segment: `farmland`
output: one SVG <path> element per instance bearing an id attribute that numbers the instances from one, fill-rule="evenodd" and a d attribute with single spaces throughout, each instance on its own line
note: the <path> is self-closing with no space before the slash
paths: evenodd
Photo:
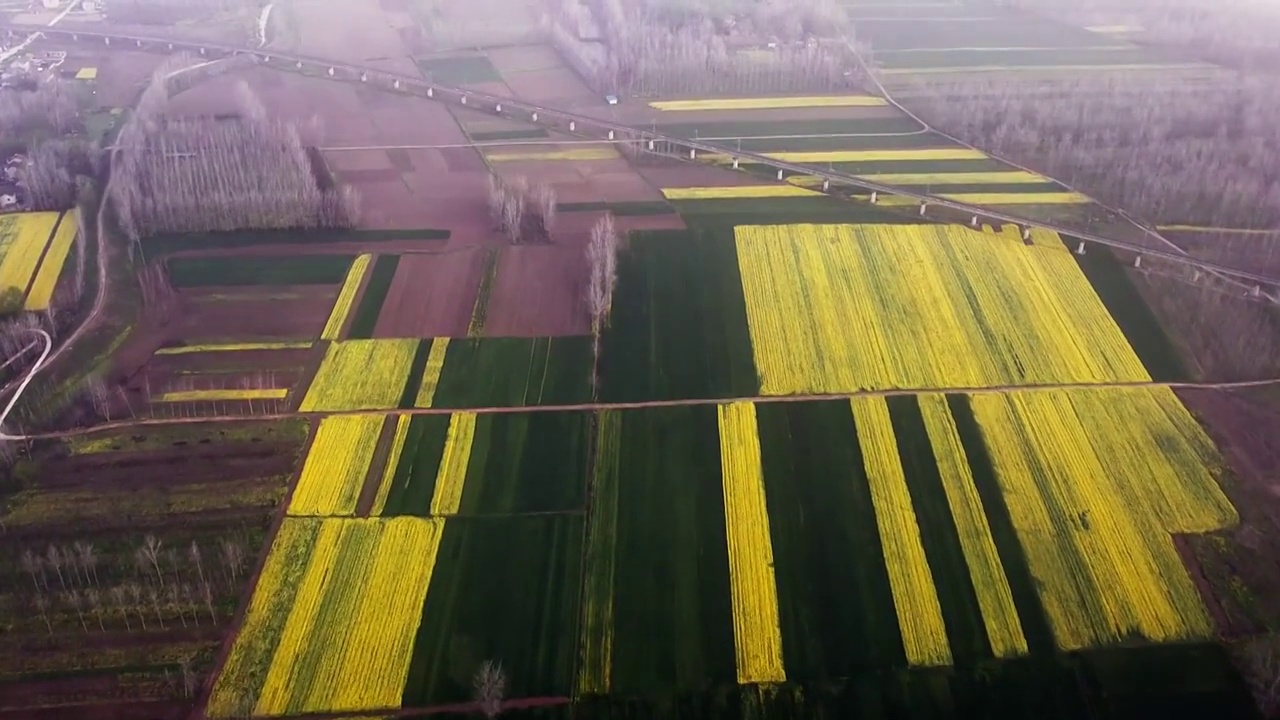
<path id="1" fill-rule="evenodd" d="M 20 309 L 35 311 L 48 309 L 60 277 L 78 231 L 78 216 L 75 210 L 66 212 L 44 212 L 0 215 L 0 292 L 7 298 L 12 297 L 14 306 L 9 311 Z"/>
<path id="2" fill-rule="evenodd" d="M 204 118 L 240 111 L 241 81 L 260 96 L 264 116 L 292 121 L 320 186 L 359 191 L 357 227 L 154 234 L 113 250 L 112 263 L 129 263 L 113 287 L 141 293 L 129 330 L 46 437 L 2 444 L 13 460 L 0 499 L 0 532 L 17 549 L 1 564 L 0 717 L 403 717 L 453 715 L 706 719 L 842 717 L 1255 718 L 1251 670 L 1237 650 L 1277 622 L 1271 514 L 1275 419 L 1260 399 L 1239 429 L 1226 390 L 1185 388 L 1201 375 L 1147 306 L 1132 256 L 986 218 L 948 225 L 903 197 L 826 193 L 819 178 L 734 161 L 732 148 L 1065 223 L 1118 228 L 1122 221 L 1056 175 L 1015 165 L 928 129 L 867 87 L 799 85 L 791 97 L 739 88 L 735 97 L 649 94 L 605 106 L 583 71 L 533 33 L 533 5 L 520 0 L 482 2 L 493 27 L 442 23 L 461 8 L 387 1 L 343 21 L 332 3 L 280 2 L 282 33 L 269 46 L 331 56 L 719 143 L 726 151 L 675 159 L 486 111 L 254 66 L 173 95 L 169 113 Z M 1184 59 L 994 6 L 848 6 L 886 82 L 935 75 L 1191 64 Z M 503 187 L 540 206 L 537 237 L 516 233 L 496 202 Z M 44 261 L 68 266 L 72 241 L 44 219 Z M 28 268 L 27 302 L 44 297 L 40 261 Z M 484 49 L 489 34 L 520 43 Z"/>

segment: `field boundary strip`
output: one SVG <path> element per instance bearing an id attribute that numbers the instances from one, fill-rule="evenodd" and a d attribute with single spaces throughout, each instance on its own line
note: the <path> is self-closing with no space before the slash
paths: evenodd
<path id="1" fill-rule="evenodd" d="M 177 355 L 208 352 L 224 352 L 274 350 L 289 350 L 310 349 L 314 343 L 310 341 L 291 341 L 289 342 L 234 343 L 220 344 L 202 344 L 160 348 L 155 351 L 154 355 Z"/>
<path id="2" fill-rule="evenodd" d="M 826 96 L 769 97 L 755 98 L 734 98 L 691 100 L 653 101 L 648 103 L 649 107 L 665 112 L 770 109 L 784 109 L 826 107 L 879 107 L 888 104 L 885 100 L 876 96 L 866 95 L 835 95 Z"/>
<path id="3" fill-rule="evenodd" d="M 476 414 L 523 414 L 549 412 L 615 410 L 712 405 L 720 405 L 736 402 L 771 403 L 810 402 L 828 400 L 847 400 L 860 397 L 914 396 L 936 394 L 945 396 L 986 395 L 1048 392 L 1058 390 L 1099 390 L 1123 388 L 1155 388 L 1217 390 L 1249 389 L 1280 385 L 1280 377 L 1260 380 L 1221 382 L 1137 381 L 1129 382 L 1077 383 L 1038 385 L 1005 385 L 996 387 L 887 389 L 854 391 L 843 393 L 703 398 L 605 403 L 600 402 L 556 405 L 471 407 L 467 408 L 388 408 L 381 410 L 357 409 L 352 410 L 283 412 L 248 415 L 218 415 L 166 418 L 127 419 L 91 427 L 19 436 L 15 439 L 50 439 L 67 438 L 135 427 L 210 423 L 219 422 L 271 421 L 292 418 L 319 418 L 380 412 L 389 415 L 447 415 L 463 411 Z"/>

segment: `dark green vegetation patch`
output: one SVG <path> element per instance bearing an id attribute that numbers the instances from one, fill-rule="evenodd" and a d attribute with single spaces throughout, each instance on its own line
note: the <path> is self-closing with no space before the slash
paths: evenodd
<path id="1" fill-rule="evenodd" d="M 591 339 L 587 337 L 557 337 L 553 338 L 480 338 L 454 339 L 449 342 L 443 369 L 432 403 L 437 408 L 472 408 L 578 404 L 588 402 L 591 396 Z"/>
<path id="2" fill-rule="evenodd" d="M 716 407 L 700 406 L 622 411 L 616 469 L 617 516 L 616 535 L 593 534 L 593 543 L 612 543 L 614 559 L 611 689 L 616 694 L 631 695 L 702 689 L 709 684 L 732 683 L 736 677 L 734 641 Z M 587 604 L 602 601 L 598 598 L 583 598 Z"/>
<path id="3" fill-rule="evenodd" d="M 602 337 L 600 367 L 602 401 L 621 402 L 666 399 L 757 396 L 758 386 L 732 229 L 715 230 L 664 231 L 632 233 L 628 247 L 619 257 L 618 277 L 610 321 Z"/>
<path id="4" fill-rule="evenodd" d="M 264 229 L 238 231 L 155 235 L 142 240 L 143 253 L 150 259 L 169 254 L 186 251 L 220 249 L 236 249 L 261 245 L 313 245 L 339 243 L 368 243 L 422 240 L 447 240 L 452 235 L 448 229 L 417 229 L 375 230 L 333 229 L 278 230 Z"/>
<path id="5" fill-rule="evenodd" d="M 583 525 L 581 515 L 546 515 L 502 518 L 460 518 L 447 520 L 415 640 L 403 697 L 403 706 L 412 707 L 472 701 L 472 678 L 485 660 L 500 662 L 507 678 L 507 697 L 564 697 L 571 693 L 576 646 Z"/>
<path id="6" fill-rule="evenodd" d="M 353 255 L 307 255 L 303 256 L 250 256 L 174 258 L 167 262 L 170 281 L 176 288 L 215 286 L 297 285 L 325 285 L 342 283 L 350 266 L 354 259 Z"/>
<path id="7" fill-rule="evenodd" d="M 451 85 L 461 85 L 502 81 L 501 77 L 486 55 L 460 56 L 436 58 L 419 58 L 417 63 L 422 72 L 434 81 Z"/>
<path id="8" fill-rule="evenodd" d="M 849 401 L 826 401 L 807 403 L 763 403 L 756 407 L 777 585 L 784 661 L 788 676 L 800 680 L 828 680 L 874 669 L 907 666 L 877 523 Z"/>
<path id="9" fill-rule="evenodd" d="M 581 512 L 585 503 L 587 450 L 590 416 L 584 412 L 490 413 L 478 415 L 458 515 L 465 516 L 494 516 L 530 513 Z M 400 460 L 394 472 L 383 515 L 428 515 L 447 436 L 450 415 L 416 415 L 410 422 Z"/>
<path id="10" fill-rule="evenodd" d="M 1188 381 L 1192 379 L 1177 351 L 1153 312 L 1111 250 L 1105 246 L 1088 244 L 1084 255 L 1072 254 L 1078 264 L 1154 380 L 1162 382 Z M 1073 250 L 1079 241 L 1075 238 L 1064 237 L 1063 242 Z"/>
<path id="11" fill-rule="evenodd" d="M 376 260 L 366 285 L 348 333 L 348 339 L 366 339 L 371 338 L 397 269 L 400 255 L 379 255 Z"/>

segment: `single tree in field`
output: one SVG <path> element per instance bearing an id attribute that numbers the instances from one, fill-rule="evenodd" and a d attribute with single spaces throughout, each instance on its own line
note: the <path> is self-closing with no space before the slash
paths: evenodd
<path id="1" fill-rule="evenodd" d="M 188 551 L 188 556 L 192 563 L 197 567 L 199 579 L 201 583 L 206 582 L 202 566 L 202 555 L 197 542 L 193 539 Z"/>
<path id="2" fill-rule="evenodd" d="M 161 629 L 165 629 L 161 604 L 162 599 L 158 590 L 153 586 L 148 588 L 147 593 L 147 597 L 151 605 Z"/>
<path id="3" fill-rule="evenodd" d="M 127 592 L 132 602 L 132 606 L 137 613 L 141 623 L 143 631 L 147 630 L 146 620 L 144 611 L 143 600 L 143 589 L 135 582 L 131 582 L 126 587 Z"/>
<path id="4" fill-rule="evenodd" d="M 179 565 L 178 554 L 176 550 L 172 548 L 170 548 L 163 554 L 173 573 L 175 585 L 181 584 L 180 569 Z"/>
<path id="5" fill-rule="evenodd" d="M 210 622 L 216 625 L 217 621 L 214 605 L 214 597 L 211 584 L 207 582 L 202 584 L 200 593 L 210 617 Z"/>
<path id="6" fill-rule="evenodd" d="M 154 571 L 160 586 L 164 587 L 164 581 L 160 566 L 162 541 L 158 539 L 153 534 L 149 534 L 144 537 L 144 542 L 140 549 L 142 555 L 151 566 Z"/>
<path id="7" fill-rule="evenodd" d="M 52 629 L 48 614 L 50 604 L 47 596 L 42 592 L 38 592 L 34 599 L 35 606 L 39 613 L 41 618 L 46 625 L 48 634 L 52 636 Z"/>
<path id="8" fill-rule="evenodd" d="M 95 546 L 92 542 L 77 541 L 74 546 L 80 565 L 83 569 L 87 583 L 90 579 L 94 585 L 98 584 L 96 569 L 98 562 L 98 557 Z"/>
<path id="9" fill-rule="evenodd" d="M 102 598 L 99 591 L 95 588 L 91 587 L 84 590 L 84 596 L 87 604 L 97 621 L 100 627 L 100 631 L 105 632 L 105 626 L 103 620 L 103 609 Z"/>
<path id="10" fill-rule="evenodd" d="M 194 622 L 197 627 L 200 625 L 198 607 L 196 601 L 195 591 L 192 586 L 188 584 L 184 584 L 181 589 L 181 597 L 185 607 L 189 608 Z"/>
<path id="11" fill-rule="evenodd" d="M 506 688 L 506 677 L 500 663 L 496 663 L 490 660 L 485 660 L 480 666 L 473 678 L 473 686 L 475 699 L 481 712 L 488 718 L 494 718 L 501 712 Z"/>
<path id="12" fill-rule="evenodd" d="M 231 577 L 231 585 L 239 581 L 239 575 L 243 567 L 243 549 L 237 541 L 223 538 L 220 542 L 222 558 L 225 565 Z"/>
<path id="13" fill-rule="evenodd" d="M 129 604 L 127 596 L 127 590 L 122 586 L 114 586 L 109 592 L 110 597 L 115 605 L 121 612 L 125 622 L 127 631 L 131 632 L 132 630 L 129 618 Z"/>
<path id="14" fill-rule="evenodd" d="M 66 588 L 65 579 L 61 570 L 63 563 L 63 558 L 62 554 L 56 546 L 50 544 L 46 552 L 46 561 L 50 567 L 54 569 L 58 576 L 60 582 L 60 586 L 64 591 Z"/>
<path id="15" fill-rule="evenodd" d="M 29 549 L 25 549 L 21 557 L 20 562 L 22 569 L 30 574 L 37 593 L 41 592 L 41 585 L 38 579 L 38 573 L 43 576 L 43 562 L 36 554 Z"/>
<path id="16" fill-rule="evenodd" d="M 180 670 L 182 677 L 182 682 L 184 697 L 190 698 L 193 697 L 198 687 L 198 676 L 194 670 L 191 658 L 187 657 L 180 662 Z"/>
<path id="17" fill-rule="evenodd" d="M 83 628 L 86 633 L 89 631 L 83 613 L 83 599 L 78 589 L 72 589 L 63 593 L 63 598 L 66 603 L 76 611 Z"/>
<path id="18" fill-rule="evenodd" d="M 587 304 L 592 320 L 593 334 L 599 335 L 607 318 L 616 281 L 616 260 L 618 239 L 611 215 L 606 215 L 592 228 L 590 240 L 586 249 L 589 272 L 587 295 Z"/>
<path id="19" fill-rule="evenodd" d="M 69 570 L 73 585 L 81 584 L 81 580 L 79 559 L 74 546 L 64 546 L 61 550 L 61 554 L 64 564 Z"/>
<path id="20" fill-rule="evenodd" d="M 171 585 L 167 588 L 166 595 L 167 604 L 172 606 L 179 614 L 181 623 L 184 628 L 187 627 L 183 603 L 178 585 Z"/>

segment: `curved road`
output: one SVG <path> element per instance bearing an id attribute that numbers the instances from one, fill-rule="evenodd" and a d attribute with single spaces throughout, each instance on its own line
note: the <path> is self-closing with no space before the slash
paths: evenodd
<path id="1" fill-rule="evenodd" d="M 29 436 L 21 435 L 9 435 L 5 428 L 8 417 L 27 386 L 47 361 L 52 350 L 53 344 L 52 339 L 48 333 L 41 329 L 33 328 L 27 331 L 36 334 L 38 340 L 43 342 L 44 346 L 40 356 L 27 372 L 26 376 L 20 382 L 9 401 L 0 413 L 0 441 L 25 440 Z M 26 352 L 26 348 L 22 352 Z"/>
<path id="2" fill-rule="evenodd" d="M 569 132 L 586 135 L 588 128 L 616 142 L 631 142 L 651 150 L 679 149 L 693 160 L 698 152 L 726 155 L 744 162 L 770 167 L 780 172 L 823 178 L 828 184 L 824 191 L 839 195 L 837 186 L 857 188 L 865 192 L 911 198 L 920 203 L 922 216 L 930 208 L 945 208 L 959 215 L 1041 229 L 1130 252 L 1141 257 L 1156 258 L 1228 276 L 1255 285 L 1255 296 L 1264 287 L 1280 287 L 1280 278 L 1194 258 L 1173 251 L 1151 247 L 947 199 L 903 187 L 872 182 L 847 173 L 773 159 L 762 154 L 738 150 L 701 140 L 675 137 L 569 111 L 540 106 L 515 99 L 449 86 L 419 78 L 318 58 L 212 43 L 107 33 L 65 27 L 39 30 L 43 35 L 76 41 L 98 41 L 146 50 L 187 51 L 206 57 L 252 55 L 267 65 L 340 80 L 375 83 L 393 90 L 446 100 L 502 115 L 519 114 L 531 122 L 567 127 Z M 22 26 L 0 25 L 0 29 L 12 35 L 33 30 Z"/>

